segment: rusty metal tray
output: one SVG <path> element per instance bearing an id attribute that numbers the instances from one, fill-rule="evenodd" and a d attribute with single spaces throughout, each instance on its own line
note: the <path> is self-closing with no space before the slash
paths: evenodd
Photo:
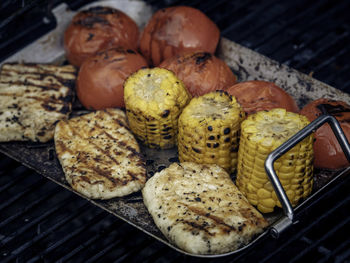
<path id="1" fill-rule="evenodd" d="M 296 99 L 300 108 L 311 100 L 323 97 L 342 100 L 350 104 L 350 95 L 334 88 L 266 57 L 227 39 L 221 38 L 216 55 L 225 61 L 237 75 L 240 81 L 258 79 L 272 81 L 284 89 Z M 157 228 L 143 203 L 141 192 L 121 198 L 115 198 L 103 201 L 95 200 L 88 200 L 93 204 L 113 214 L 183 254 L 200 257 L 217 257 L 235 254 L 251 246 L 260 239 L 265 237 L 270 233 L 268 229 L 257 237 L 249 244 L 237 250 L 228 253 L 217 255 L 196 255 L 188 253 L 178 248 L 169 242 Z M 63 172 L 56 156 L 53 142 L 46 143 L 18 142 L 11 142 L 7 143 L 0 143 L 0 152 L 5 154 L 69 190 L 74 191 L 65 180 Z M 64 3 L 54 8 L 53 13 L 57 22 L 56 28 L 36 41 L 2 62 L 26 62 L 60 64 L 64 61 L 63 32 L 75 13 Z M 135 0 L 120 0 L 116 1 L 98 1 L 85 7 L 96 5 L 112 6 L 123 11 L 132 17 L 141 28 L 145 25 L 154 10 L 143 2 Z M 141 147 L 146 160 L 148 178 L 173 162 L 178 161 L 176 149 L 172 149 L 159 151 Z M 337 179 L 349 173 L 350 167 L 341 171 L 336 172 L 317 170 L 315 175 L 316 179 L 312 196 L 308 199 L 317 198 L 318 193 L 325 190 Z M 272 227 L 285 218 L 282 209 L 266 216 Z M 296 210 L 300 209 L 308 200 L 296 207 Z M 78 193 L 74 192 L 82 197 L 87 198 Z"/>

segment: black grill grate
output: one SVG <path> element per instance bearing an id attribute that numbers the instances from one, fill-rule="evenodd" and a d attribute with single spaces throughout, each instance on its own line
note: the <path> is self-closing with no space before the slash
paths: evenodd
<path id="1" fill-rule="evenodd" d="M 0 262 L 7 262 L 160 262 L 199 262 L 203 260 L 184 256 L 113 216 L 91 205 L 86 201 L 67 191 L 6 157 L 1 155 L 0 164 Z M 349 38 L 350 26 L 348 13 L 350 1 L 335 1 L 297 0 L 291 1 L 263 0 L 231 1 L 227 0 L 207 1 L 152 1 L 146 1 L 158 8 L 174 5 L 186 4 L 200 9 L 215 21 L 221 30 L 223 36 L 253 49 L 278 61 L 287 64 L 320 80 L 350 93 L 349 63 L 350 57 Z M 346 178 L 300 214 L 301 222 L 288 231 L 278 240 L 270 238 L 236 256 L 207 261 L 212 262 L 248 262 L 252 261 L 267 262 L 350 262 L 350 240 L 348 236 L 350 225 L 350 198 L 348 192 L 350 185 L 350 179 Z M 46 7 L 47 1 L 0 1 L 0 56 L 3 58 L 26 42 L 29 31 L 24 26 L 33 20 L 32 28 L 40 29 L 38 33 L 31 35 L 33 39 L 52 27 L 54 23 L 43 24 L 41 16 L 50 17 Z M 25 6 L 29 9 L 20 16 L 24 19 L 14 21 L 6 20 L 21 6 Z M 77 7 L 85 1 L 66 1 L 72 6 Z M 59 1 L 50 1 L 51 6 Z"/>

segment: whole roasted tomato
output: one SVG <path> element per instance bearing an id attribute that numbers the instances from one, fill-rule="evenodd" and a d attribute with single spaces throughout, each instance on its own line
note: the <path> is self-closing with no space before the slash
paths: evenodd
<path id="1" fill-rule="evenodd" d="M 331 169 L 333 170 L 343 168 L 350 165 L 345 156 L 331 128 L 328 124 L 325 124 L 315 131 L 314 154 L 314 166 L 320 168 Z M 348 140 L 350 140 L 350 106 L 344 102 L 321 98 L 311 102 L 304 107 L 300 112 L 300 114 L 305 115 L 311 122 L 322 114 L 322 108 L 335 117 L 339 122 Z"/>
<path id="2" fill-rule="evenodd" d="M 255 81 L 247 81 L 236 84 L 226 90 L 230 94 L 236 97 L 238 101 L 242 106 L 244 110 L 248 115 L 262 110 L 267 110 L 275 108 L 283 108 L 288 111 L 297 113 L 299 109 L 295 101 L 288 93 L 278 86 L 271 82 L 254 80 Z"/>
<path id="3" fill-rule="evenodd" d="M 112 107 L 124 107 L 123 88 L 123 83 L 127 77 L 141 68 L 148 66 L 146 60 L 138 53 L 133 50 L 118 48 L 113 48 L 108 50 L 100 51 L 94 56 L 87 58 L 83 63 L 80 69 L 77 80 L 77 95 L 81 103 L 88 109 L 93 109 L 97 110 Z"/>
<path id="4" fill-rule="evenodd" d="M 165 68 L 174 72 L 179 79 L 181 79 L 192 96 L 200 96 L 212 91 L 219 90 L 223 90 L 231 86 L 236 83 L 237 78 L 233 73 L 226 63 L 208 52 L 196 52 L 194 53 L 186 53 L 182 55 L 177 55 L 167 59 L 162 62 L 159 67 Z"/>
<path id="5" fill-rule="evenodd" d="M 66 30 L 64 36 L 64 46 L 67 58 L 70 63 L 76 66 L 80 67 L 83 61 L 88 57 L 95 54 L 99 51 L 113 47 L 122 47 L 136 50 L 138 44 L 139 32 L 138 27 L 134 21 L 131 18 L 121 11 L 110 7 L 101 7 L 93 7 L 87 10 L 81 11 L 74 16 L 72 21 Z"/>
<path id="6" fill-rule="evenodd" d="M 145 28 L 141 36 L 140 43 L 140 48 L 141 52 L 149 62 L 151 64 L 155 66 L 159 65 L 163 60 L 185 51 L 203 51 L 211 53 L 215 52 L 220 36 L 220 31 L 213 21 L 209 19 L 206 15 L 199 10 L 191 7 L 183 6 L 177 6 L 162 9 L 157 11 L 151 18 Z"/>

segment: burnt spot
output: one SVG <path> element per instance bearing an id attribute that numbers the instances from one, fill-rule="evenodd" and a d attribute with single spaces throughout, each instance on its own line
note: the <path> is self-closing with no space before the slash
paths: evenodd
<path id="1" fill-rule="evenodd" d="M 70 106 L 68 105 L 64 105 L 59 111 L 60 113 L 65 114 L 69 113 L 71 110 Z"/>
<path id="2" fill-rule="evenodd" d="M 94 35 L 93 33 L 89 33 L 88 38 L 87 37 L 86 41 L 91 41 L 93 39 Z"/>
<path id="3" fill-rule="evenodd" d="M 210 148 L 211 148 L 211 144 L 209 143 L 207 143 L 207 147 Z"/>
<path id="4" fill-rule="evenodd" d="M 230 128 L 225 128 L 224 131 L 225 136 L 226 135 L 230 133 Z"/>
<path id="5" fill-rule="evenodd" d="M 195 62 L 198 66 L 199 65 L 204 63 L 212 57 L 212 55 L 210 53 L 206 52 L 202 53 L 196 54 L 195 58 Z"/>
<path id="6" fill-rule="evenodd" d="M 232 152 L 238 152 L 238 146 L 232 146 L 231 150 L 229 151 Z"/>
<path id="7" fill-rule="evenodd" d="M 41 131 L 36 134 L 40 137 L 44 136 L 46 132 L 45 131 Z"/>
<path id="8" fill-rule="evenodd" d="M 170 113 L 170 111 L 168 110 L 164 110 L 161 116 L 164 118 L 168 117 Z"/>
<path id="9" fill-rule="evenodd" d="M 130 54 L 136 54 L 136 52 L 134 50 L 128 49 L 125 51 Z"/>
<path id="10" fill-rule="evenodd" d="M 213 146 L 213 148 L 215 148 L 219 147 L 219 143 L 215 143 Z"/>
<path id="11" fill-rule="evenodd" d="M 192 147 L 192 150 L 197 153 L 201 153 L 201 150 L 198 149 L 194 147 Z"/>
<path id="12" fill-rule="evenodd" d="M 216 139 L 215 138 L 214 136 L 211 136 L 207 139 L 212 140 Z"/>
<path id="13" fill-rule="evenodd" d="M 65 96 L 64 97 L 62 96 L 57 99 L 59 100 L 66 103 L 71 103 L 73 99 L 73 96 L 72 95 L 69 95 Z"/>
<path id="14" fill-rule="evenodd" d="M 212 126 L 208 126 L 208 130 L 211 131 L 213 131 L 213 127 Z"/>
<path id="15" fill-rule="evenodd" d="M 194 199 L 196 202 L 201 202 L 201 198 L 197 197 Z"/>
<path id="16" fill-rule="evenodd" d="M 46 110 L 49 111 L 56 111 L 56 108 L 44 103 L 40 105 Z"/>
<path id="17" fill-rule="evenodd" d="M 224 138 L 226 139 L 223 141 L 227 143 L 230 142 L 230 137 L 226 137 L 228 138 Z"/>

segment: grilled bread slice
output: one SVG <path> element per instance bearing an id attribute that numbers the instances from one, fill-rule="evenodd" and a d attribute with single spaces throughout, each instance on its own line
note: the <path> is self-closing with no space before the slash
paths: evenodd
<path id="1" fill-rule="evenodd" d="M 142 191 L 144 203 L 152 216 L 156 224 L 165 236 L 173 243 L 185 251 L 196 254 L 219 254 L 235 250 L 246 244 L 257 234 L 261 232 L 268 224 L 264 218 L 246 199 L 239 191 L 230 178 L 227 172 L 215 164 L 208 165 L 185 162 L 180 164 L 175 163 L 158 173 L 148 180 Z"/>
<path id="2" fill-rule="evenodd" d="M 145 165 L 136 140 L 129 130 L 126 120 L 126 116 L 124 112 L 118 109 L 106 109 L 108 110 L 94 112 L 67 120 L 59 122 L 56 126 L 54 138 L 57 155 L 65 174 L 66 179 L 73 189 L 89 198 L 96 199 L 106 199 L 128 195 L 141 189 L 144 185 L 146 181 L 146 172 Z"/>
<path id="3" fill-rule="evenodd" d="M 60 120 L 67 119 L 72 107 L 72 90 L 76 77 L 76 69 L 72 66 L 59 66 L 39 64 L 3 64 L 0 75 L 0 141 L 30 141 L 47 142 L 53 138 L 55 124 Z"/>

